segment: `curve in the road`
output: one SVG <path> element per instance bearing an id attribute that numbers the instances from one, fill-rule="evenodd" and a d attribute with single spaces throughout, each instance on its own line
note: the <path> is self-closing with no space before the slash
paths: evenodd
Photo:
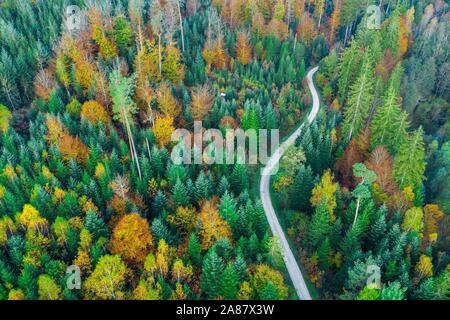
<path id="1" fill-rule="evenodd" d="M 302 274 L 294 256 L 289 246 L 288 242 L 281 226 L 278 220 L 271 201 L 270 194 L 270 178 L 274 168 L 278 165 L 279 161 L 284 153 L 296 140 L 303 130 L 305 123 L 303 123 L 292 135 L 287 138 L 273 154 L 264 168 L 262 172 L 260 184 L 260 195 L 266 216 L 268 220 L 272 233 L 279 239 L 285 263 L 290 276 L 298 296 L 302 300 L 311 300 L 311 296 L 305 282 Z M 313 99 L 313 104 L 312 109 L 307 119 L 309 124 L 316 118 L 320 105 L 319 97 L 313 82 L 313 77 L 319 68 L 316 66 L 308 72 L 307 77 L 308 86 Z"/>

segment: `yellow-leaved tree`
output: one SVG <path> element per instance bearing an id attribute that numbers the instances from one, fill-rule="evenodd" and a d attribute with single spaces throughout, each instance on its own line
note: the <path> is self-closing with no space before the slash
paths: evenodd
<path id="1" fill-rule="evenodd" d="M 10 111 L 7 107 L 0 103 L 0 133 L 4 133 L 7 131 L 8 131 L 10 121 L 12 117 L 12 113 Z"/>
<path id="2" fill-rule="evenodd" d="M 57 284 L 50 276 L 46 275 L 40 275 L 38 279 L 38 288 L 39 300 L 59 300 L 62 298 L 61 295 L 61 289 Z"/>
<path id="3" fill-rule="evenodd" d="M 101 123 L 108 124 L 110 120 L 110 118 L 107 112 L 103 106 L 95 100 L 85 102 L 82 106 L 80 116 L 86 120 L 91 123 Z"/>
<path id="4" fill-rule="evenodd" d="M 330 170 L 326 170 L 323 175 L 319 184 L 314 187 L 312 191 L 311 203 L 313 207 L 315 207 L 320 204 L 324 199 L 326 204 L 330 215 L 330 219 L 333 223 L 336 218 L 334 214 L 334 210 L 336 207 L 336 200 L 335 193 L 338 187 L 338 184 L 333 182 L 334 177 L 332 175 Z"/>
<path id="5" fill-rule="evenodd" d="M 200 214 L 200 223 L 201 221 L 200 231 L 201 243 L 202 249 L 209 249 L 218 239 L 226 238 L 231 241 L 231 231 L 226 221 L 222 219 L 216 207 L 215 200 L 205 201 L 204 200 Z"/>
<path id="6" fill-rule="evenodd" d="M 127 271 L 126 265 L 121 259 L 119 255 L 104 255 L 99 260 L 94 271 L 91 274 L 86 280 L 83 287 L 85 293 L 85 297 L 89 299 L 115 300 L 124 298 L 124 293 L 125 279 Z"/>
<path id="7" fill-rule="evenodd" d="M 252 56 L 251 47 L 248 34 L 243 32 L 239 32 L 237 35 L 236 46 L 236 57 L 240 64 L 246 65 L 251 62 Z"/>
<path id="8" fill-rule="evenodd" d="M 154 134 L 159 147 L 163 147 L 165 146 L 170 142 L 172 133 L 174 132 L 173 122 L 173 118 L 170 116 L 166 116 L 164 117 L 158 117 L 156 118 L 153 130 L 153 134 Z"/>
<path id="9" fill-rule="evenodd" d="M 139 264 L 143 263 L 148 253 L 152 248 L 152 237 L 147 220 L 143 218 L 137 213 L 132 213 L 122 217 L 113 230 L 111 246 L 111 252 L 114 254 L 120 254 L 121 256 L 126 262 L 134 264 Z"/>
<path id="10" fill-rule="evenodd" d="M 176 118 L 180 115 L 181 111 L 181 109 L 176 100 L 173 96 L 168 85 L 164 82 L 160 85 L 156 95 L 160 111 L 162 112 L 164 116 L 170 116 L 175 119 Z"/>

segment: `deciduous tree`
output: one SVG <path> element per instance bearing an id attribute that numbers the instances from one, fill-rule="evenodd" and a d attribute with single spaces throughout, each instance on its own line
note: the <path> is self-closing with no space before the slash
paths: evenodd
<path id="1" fill-rule="evenodd" d="M 153 242 L 148 223 L 146 219 L 142 218 L 136 213 L 132 213 L 122 217 L 115 227 L 112 235 L 111 248 L 111 252 L 114 254 L 119 254 L 126 262 L 138 264 L 143 263 L 146 256 L 153 246 Z"/>

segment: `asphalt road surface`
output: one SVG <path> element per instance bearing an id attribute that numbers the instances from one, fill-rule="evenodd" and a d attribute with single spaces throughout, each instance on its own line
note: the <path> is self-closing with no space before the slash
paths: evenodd
<path id="1" fill-rule="evenodd" d="M 271 202 L 270 193 L 270 180 L 272 170 L 278 165 L 279 161 L 284 153 L 296 140 L 302 132 L 305 124 L 304 122 L 295 132 L 288 137 L 272 155 L 262 172 L 260 184 L 260 195 L 265 212 L 267 218 L 271 229 L 274 236 L 278 238 L 280 243 L 284 260 L 288 271 L 298 296 L 300 300 L 311 300 L 311 297 L 299 267 L 289 246 L 282 228 L 280 225 Z M 313 77 L 319 68 L 316 66 L 307 73 L 307 83 L 313 99 L 313 106 L 307 120 L 309 124 L 316 118 L 320 105 L 319 97 L 313 82 Z"/>

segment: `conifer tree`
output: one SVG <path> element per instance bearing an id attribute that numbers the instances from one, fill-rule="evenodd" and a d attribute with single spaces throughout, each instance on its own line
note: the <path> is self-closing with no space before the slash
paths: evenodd
<path id="1" fill-rule="evenodd" d="M 326 202 L 322 201 L 316 208 L 314 213 L 309 227 L 308 236 L 309 240 L 314 247 L 321 243 L 329 233 L 331 229 L 330 224 L 330 217 L 327 206 Z"/>
<path id="2" fill-rule="evenodd" d="M 380 144 L 386 145 L 391 154 L 395 154 L 398 147 L 400 145 L 407 139 L 407 130 L 409 125 L 407 119 L 407 114 L 401 110 L 401 107 L 398 101 L 398 97 L 397 92 L 392 84 L 391 84 L 388 89 L 383 105 L 378 108 L 375 117 L 374 117 L 371 125 L 372 135 L 372 140 L 371 145 L 373 150 Z"/>
<path id="3" fill-rule="evenodd" d="M 193 232 L 189 237 L 188 253 L 191 260 L 195 265 L 200 266 L 202 262 L 201 247 L 200 243 L 197 237 Z"/>
<path id="4" fill-rule="evenodd" d="M 374 86 L 373 69 L 371 58 L 369 53 L 366 53 L 362 67 L 358 76 L 353 85 L 351 86 L 346 107 L 344 110 L 344 117 L 342 129 L 344 135 L 346 135 L 349 141 L 353 135 L 358 135 L 359 131 L 364 127 L 365 121 L 368 116 L 368 112 L 372 104 L 373 98 L 373 90 Z"/>
<path id="5" fill-rule="evenodd" d="M 236 299 L 236 297 L 238 290 L 239 279 L 233 264 L 229 264 L 225 269 L 221 278 L 220 285 L 221 291 L 220 289 L 220 294 L 223 298 L 228 300 L 232 300 Z"/>
<path id="6" fill-rule="evenodd" d="M 404 143 L 399 146 L 399 149 L 394 161 L 393 175 L 402 190 L 405 186 L 410 186 L 414 189 L 421 186 L 424 176 L 425 166 L 426 168 L 425 154 L 423 136 L 423 130 L 420 126 L 419 129 L 415 130 L 409 138 Z"/>
<path id="7" fill-rule="evenodd" d="M 221 280 L 224 270 L 224 266 L 223 259 L 217 255 L 216 250 L 213 246 L 208 252 L 203 261 L 201 277 L 200 282 L 200 286 L 202 291 L 208 299 L 213 299 L 217 298 L 220 294 L 221 290 Z"/>

